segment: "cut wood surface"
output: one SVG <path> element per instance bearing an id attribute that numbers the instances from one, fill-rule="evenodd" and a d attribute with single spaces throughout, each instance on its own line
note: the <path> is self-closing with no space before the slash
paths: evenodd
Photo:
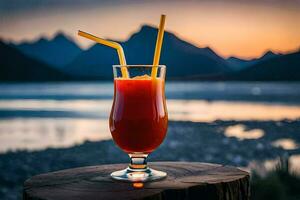
<path id="1" fill-rule="evenodd" d="M 154 162 L 149 164 L 150 167 L 167 172 L 168 176 L 164 179 L 159 181 L 143 183 L 130 183 L 117 181 L 110 178 L 110 172 L 122 169 L 128 166 L 125 164 L 103 165 L 69 169 L 35 176 L 27 180 L 24 184 L 23 196 L 25 200 L 34 199 L 69 200 L 118 200 L 122 199 L 126 200 L 147 199 L 147 200 L 156 199 L 162 200 L 167 199 L 174 200 L 179 199 L 188 200 L 192 199 L 215 200 L 249 200 L 250 190 L 250 180 L 249 173 L 234 167 L 205 163 L 189 162 Z"/>

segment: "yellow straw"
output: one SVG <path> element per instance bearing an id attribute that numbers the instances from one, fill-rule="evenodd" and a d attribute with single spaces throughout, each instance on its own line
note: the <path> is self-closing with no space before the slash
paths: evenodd
<path id="1" fill-rule="evenodd" d="M 96 42 L 107 46 L 112 48 L 116 49 L 118 54 L 120 65 L 125 66 L 126 64 L 126 60 L 124 52 L 122 46 L 118 43 L 113 41 L 105 40 L 101 38 L 97 37 L 93 35 L 79 30 L 77 34 L 83 37 L 87 38 Z M 123 79 L 124 78 L 128 78 L 128 73 L 126 67 L 121 67 L 121 71 Z"/>
<path id="2" fill-rule="evenodd" d="M 158 66 L 159 64 L 160 57 L 162 45 L 164 33 L 164 28 L 166 15 L 161 15 L 159 28 L 157 38 L 155 50 L 153 64 L 153 66 Z M 151 73 L 152 78 L 155 78 L 157 74 L 157 67 L 153 67 Z"/>

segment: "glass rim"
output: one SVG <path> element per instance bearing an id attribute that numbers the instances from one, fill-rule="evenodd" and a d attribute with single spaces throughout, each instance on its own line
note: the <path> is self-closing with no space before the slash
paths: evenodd
<path id="1" fill-rule="evenodd" d="M 135 67 L 140 67 L 143 68 L 141 67 L 147 68 L 151 68 L 155 67 L 162 68 L 166 68 L 166 66 L 164 65 L 112 65 L 113 68 L 119 68 L 124 67 L 128 68 Z"/>

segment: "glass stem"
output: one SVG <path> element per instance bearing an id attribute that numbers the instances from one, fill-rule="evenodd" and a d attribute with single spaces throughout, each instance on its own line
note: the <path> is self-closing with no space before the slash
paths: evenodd
<path id="1" fill-rule="evenodd" d="M 129 166 L 130 169 L 134 171 L 143 171 L 147 169 L 148 168 L 147 165 L 147 158 L 148 154 L 129 154 L 130 160 L 131 160 Z"/>

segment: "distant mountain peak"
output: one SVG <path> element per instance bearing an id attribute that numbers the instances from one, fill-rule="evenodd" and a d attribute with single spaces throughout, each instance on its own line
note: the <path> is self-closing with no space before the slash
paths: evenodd
<path id="1" fill-rule="evenodd" d="M 24 43 L 27 44 L 25 43 L 29 44 L 40 43 L 49 42 L 49 39 L 44 36 L 41 37 L 35 41 L 29 42 Z"/>
<path id="2" fill-rule="evenodd" d="M 143 25 L 136 31 L 134 31 L 128 39 L 129 40 L 123 42 L 127 42 L 131 40 L 139 39 L 140 37 L 145 38 L 149 38 L 154 35 L 157 31 L 157 29 L 152 26 L 148 25 Z"/>
<path id="3" fill-rule="evenodd" d="M 157 28 L 153 26 L 146 24 L 145 24 L 141 26 L 139 32 L 144 32 L 153 31 L 157 31 Z"/>
<path id="4" fill-rule="evenodd" d="M 57 31 L 52 40 L 69 40 L 70 41 L 71 40 L 69 36 L 68 36 L 63 32 L 62 31 L 58 31 L 58 33 Z"/>
<path id="5" fill-rule="evenodd" d="M 44 62 L 50 65 L 57 67 L 62 67 L 68 64 L 77 56 L 81 53 L 81 49 L 73 40 L 73 39 L 61 31 L 58 31 L 53 38 L 49 39 L 45 37 L 42 37 L 36 41 L 26 42 L 16 45 L 15 46 L 25 54 L 33 58 Z"/>
<path id="6" fill-rule="evenodd" d="M 238 58 L 234 56 L 229 56 L 231 57 L 226 58 L 226 60 L 234 59 L 238 59 Z"/>
<path id="7" fill-rule="evenodd" d="M 217 56 L 219 56 L 217 53 L 213 51 L 214 50 L 209 47 L 203 47 L 202 49 L 213 54 Z"/>
<path id="8" fill-rule="evenodd" d="M 238 57 L 232 56 L 229 57 L 225 59 L 228 61 L 236 60 L 241 61 L 250 61 L 251 59 L 246 60 L 248 59 L 243 59 Z"/>
<path id="9" fill-rule="evenodd" d="M 266 51 L 263 55 L 264 56 L 273 55 L 277 55 L 277 54 L 270 50 Z"/>
<path id="10" fill-rule="evenodd" d="M 274 57 L 278 55 L 279 54 L 272 52 L 274 51 L 269 50 L 265 52 L 259 59 L 266 59 Z"/>
<path id="11" fill-rule="evenodd" d="M 135 32 L 131 35 L 131 38 L 137 35 L 147 35 L 152 34 L 157 32 L 157 29 L 155 27 L 148 25 L 145 24 L 141 26 L 140 29 Z"/>

